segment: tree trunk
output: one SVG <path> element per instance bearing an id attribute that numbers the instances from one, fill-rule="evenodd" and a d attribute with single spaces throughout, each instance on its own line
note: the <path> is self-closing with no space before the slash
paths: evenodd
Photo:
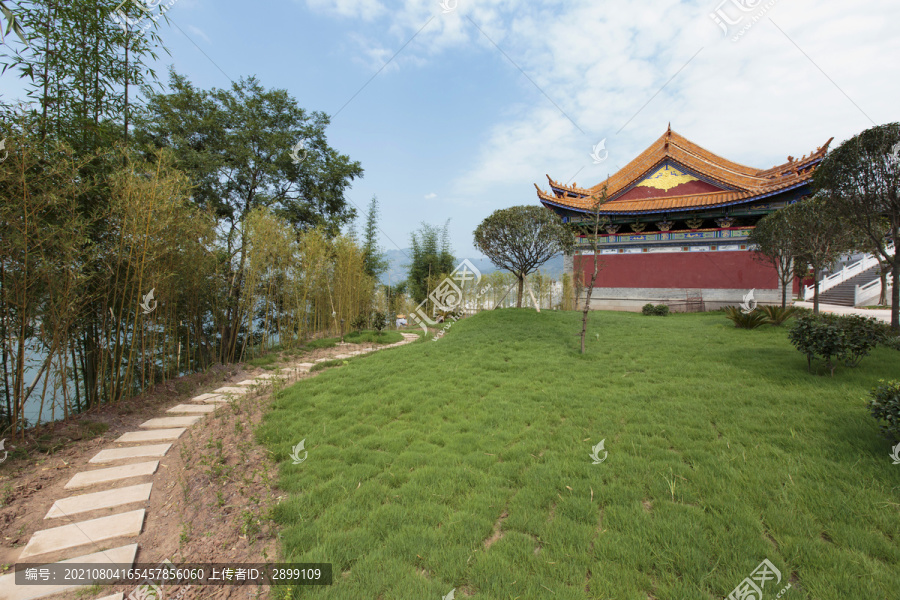
<path id="1" fill-rule="evenodd" d="M 891 327 L 896 332 L 900 332 L 900 250 L 896 250 L 897 253 L 894 258 L 892 268 L 892 275 L 893 279 L 891 299 Z"/>
<path id="2" fill-rule="evenodd" d="M 819 283 L 818 276 L 819 272 L 816 268 L 814 276 L 814 314 L 817 315 L 819 314 Z"/>
<path id="3" fill-rule="evenodd" d="M 522 305 L 524 284 L 524 278 L 522 274 L 517 274 L 518 282 L 517 299 L 517 303 L 516 307 L 521 309 Z"/>
<path id="4" fill-rule="evenodd" d="M 782 309 L 786 308 L 787 293 L 787 289 L 791 282 L 786 280 L 782 280 Z"/>
<path id="5" fill-rule="evenodd" d="M 586 352 L 585 345 L 586 329 L 591 297 L 598 271 L 597 252 L 595 247 L 594 260 L 594 267 L 588 289 L 585 298 L 585 303 L 583 313 L 583 319 L 581 337 L 581 351 L 582 355 Z"/>

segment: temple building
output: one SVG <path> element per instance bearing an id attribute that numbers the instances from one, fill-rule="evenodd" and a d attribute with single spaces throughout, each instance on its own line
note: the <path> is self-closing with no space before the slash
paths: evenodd
<path id="1" fill-rule="evenodd" d="M 566 257 L 566 272 L 582 272 L 587 283 L 593 270 L 593 252 L 589 232 L 593 232 L 592 207 L 606 186 L 608 199 L 599 212 L 608 219 L 599 238 L 600 267 L 590 307 L 598 309 L 639 310 L 646 303 L 669 304 L 673 310 L 702 306 L 707 310 L 740 303 L 752 288 L 759 304 L 781 304 L 781 290 L 774 266 L 757 260 L 746 239 L 760 218 L 811 194 L 811 177 L 817 165 L 822 161 L 833 138 L 811 154 L 768 169 L 759 169 L 732 162 L 703 148 L 670 129 L 617 173 L 589 188 L 561 184 L 548 176 L 550 193 L 535 185 L 540 202 L 577 230 L 575 256 Z"/>

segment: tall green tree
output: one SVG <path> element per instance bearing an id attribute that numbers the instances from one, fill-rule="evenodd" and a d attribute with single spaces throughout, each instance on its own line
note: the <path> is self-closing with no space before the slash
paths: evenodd
<path id="1" fill-rule="evenodd" d="M 768 215 L 759 221 L 749 237 L 749 243 L 755 246 L 754 258 L 775 268 L 782 290 L 782 308 L 786 307 L 788 287 L 792 287 L 794 278 L 794 242 L 787 216 L 784 212 L 779 210 Z"/>
<path id="2" fill-rule="evenodd" d="M 512 272 L 518 280 L 517 307 L 521 307 L 525 278 L 555 256 L 563 252 L 570 253 L 574 246 L 574 238 L 571 231 L 555 213 L 541 206 L 516 206 L 505 209 L 497 210 L 481 222 L 474 232 L 474 245 L 498 267 Z"/>
<path id="3" fill-rule="evenodd" d="M 245 219 L 255 209 L 266 207 L 289 222 L 298 232 L 321 227 L 331 235 L 337 235 L 341 227 L 353 219 L 355 212 L 343 196 L 351 182 L 364 174 L 360 164 L 330 147 L 324 134 L 329 118 L 323 113 L 305 111 L 286 90 L 264 88 L 255 77 L 243 78 L 229 89 L 202 90 L 195 87 L 183 76 L 171 70 L 168 91 L 158 92 L 146 87 L 147 107 L 135 120 L 135 141 L 145 147 L 172 148 L 178 166 L 194 183 L 193 199 L 200 205 L 214 210 L 223 226 L 228 258 L 225 263 L 227 287 L 225 291 L 227 312 L 222 331 L 222 360 L 233 360 L 239 340 L 242 275 L 245 271 L 247 238 Z"/>
<path id="4" fill-rule="evenodd" d="M 793 244 L 792 251 L 798 263 L 812 266 L 815 281 L 814 300 L 814 313 L 819 314 L 819 277 L 825 267 L 833 263 L 843 255 L 851 251 L 860 249 L 861 245 L 859 235 L 850 222 L 843 219 L 833 206 L 818 195 L 780 209 L 787 222 Z"/>
<path id="5" fill-rule="evenodd" d="M 846 223 L 856 228 L 864 238 L 865 249 L 872 251 L 890 268 L 893 279 L 891 302 L 891 327 L 900 333 L 900 252 L 889 252 L 888 247 L 900 243 L 900 123 L 895 122 L 870 128 L 846 141 L 827 155 L 815 173 L 814 184 L 817 191 Z"/>
<path id="6" fill-rule="evenodd" d="M 378 226 L 379 210 L 377 197 L 373 196 L 369 205 L 364 226 L 362 246 L 365 264 L 365 270 L 367 274 L 377 279 L 387 271 L 389 265 L 384 253 L 378 244 Z"/>
<path id="7" fill-rule="evenodd" d="M 420 231 L 411 233 L 411 240 L 412 262 L 409 266 L 407 279 L 409 292 L 416 304 L 420 303 L 426 299 L 433 286 L 438 283 L 441 276 L 452 272 L 455 261 L 449 241 L 449 219 L 442 228 L 425 223 L 421 224 Z"/>
<path id="8" fill-rule="evenodd" d="M 147 99 L 146 109 L 135 119 L 135 136 L 138 144 L 173 148 L 180 167 L 195 183 L 194 199 L 202 206 L 210 206 L 234 228 L 256 207 L 269 207 L 301 231 L 321 226 L 334 235 L 354 217 L 356 211 L 346 202 L 345 193 L 353 181 L 363 175 L 362 165 L 328 146 L 325 131 L 330 119 L 324 113 L 306 111 L 283 89 L 265 89 L 255 77 L 244 78 L 227 89 L 202 90 L 192 85 L 187 78 L 171 69 L 168 92 L 144 88 Z"/>

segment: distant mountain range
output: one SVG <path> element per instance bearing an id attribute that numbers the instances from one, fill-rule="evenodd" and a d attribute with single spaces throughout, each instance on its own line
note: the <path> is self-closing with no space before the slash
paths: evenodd
<path id="1" fill-rule="evenodd" d="M 410 249 L 398 250 L 385 250 L 384 254 L 389 264 L 389 269 L 381 278 L 382 283 L 389 283 L 393 285 L 406 278 L 408 274 L 408 266 L 411 262 L 412 253 Z M 564 271 L 563 255 L 558 255 L 543 265 L 540 269 L 542 273 L 549 275 L 555 280 L 560 280 Z M 468 260 L 484 275 L 498 270 L 487 258 L 474 259 L 470 257 Z M 457 257 L 456 262 L 460 262 L 466 257 Z"/>

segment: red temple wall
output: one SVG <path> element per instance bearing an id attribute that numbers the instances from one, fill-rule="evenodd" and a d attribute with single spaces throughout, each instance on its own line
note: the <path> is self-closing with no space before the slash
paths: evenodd
<path id="1" fill-rule="evenodd" d="M 778 278 L 774 267 L 755 260 L 749 251 L 711 251 L 707 252 L 681 252 L 602 255 L 598 257 L 601 267 L 595 287 L 624 288 L 769 289 L 778 289 Z M 589 281 L 593 268 L 593 256 L 575 256 L 575 270 L 581 269 L 586 275 L 585 281 Z"/>

